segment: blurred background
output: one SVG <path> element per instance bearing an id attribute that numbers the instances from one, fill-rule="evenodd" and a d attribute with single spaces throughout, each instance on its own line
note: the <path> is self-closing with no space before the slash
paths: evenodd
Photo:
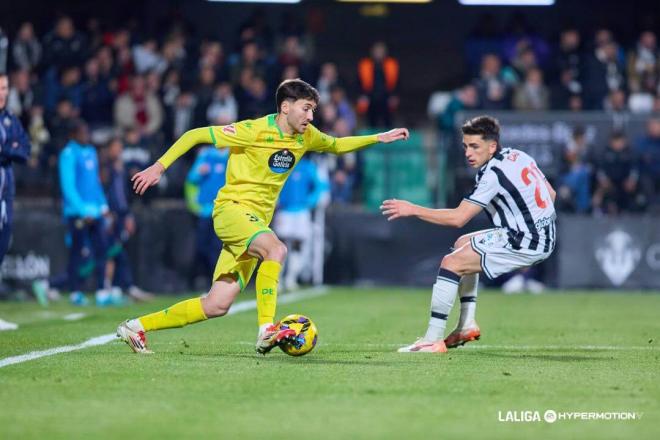
<path id="1" fill-rule="evenodd" d="M 286 287 L 292 289 L 301 284 L 431 285 L 441 258 L 460 234 L 488 227 L 486 217 L 474 219 L 462 232 L 410 220 L 388 223 L 377 212 L 382 199 L 396 197 L 433 207 L 454 207 L 473 186 L 474 174 L 463 161 L 459 127 L 467 117 L 485 113 L 498 117 L 502 125 L 502 144 L 530 152 L 558 192 L 558 247 L 551 259 L 529 272 L 491 281 L 511 291 L 574 288 L 660 289 L 660 191 L 660 53 L 657 40 L 660 29 L 660 10 L 655 1 L 542 1 L 546 6 L 469 5 L 470 1 L 382 2 L 339 1 L 237 2 L 182 0 L 86 2 L 26 0 L 0 3 L 0 71 L 8 72 L 10 85 L 7 108 L 21 119 L 33 145 L 27 164 L 14 166 L 16 189 L 12 243 L 1 269 L 3 297 L 29 292 L 35 280 L 66 290 L 65 269 L 71 242 L 62 214 L 62 194 L 59 158 L 78 119 L 85 121 L 98 156 L 100 175 L 112 212 L 105 219 L 110 236 L 109 261 L 123 255 L 132 275 L 122 288 L 138 286 L 156 293 L 208 288 L 215 252 L 204 234 L 204 185 L 198 175 L 216 177 L 206 185 L 222 185 L 225 157 L 209 158 L 203 145 L 179 160 L 148 195 L 138 199 L 127 191 L 128 178 L 157 159 L 184 131 L 198 126 L 218 125 L 275 112 L 274 91 L 281 80 L 299 77 L 318 88 L 322 101 L 314 117 L 317 128 L 338 137 L 402 126 L 411 128 L 411 140 L 338 157 L 310 155 L 314 177 L 305 189 L 312 224 L 307 234 L 289 239 L 301 258 Z M 80 278 L 94 278 L 94 253 L 90 242 L 81 248 Z"/>

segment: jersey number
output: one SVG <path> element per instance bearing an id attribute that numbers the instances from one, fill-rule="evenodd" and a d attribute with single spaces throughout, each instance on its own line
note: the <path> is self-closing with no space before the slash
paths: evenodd
<path id="1" fill-rule="evenodd" d="M 532 179 L 530 179 L 530 175 L 534 178 L 535 184 L 535 199 L 536 203 L 539 208 L 544 209 L 547 207 L 547 202 L 542 198 L 541 193 L 540 185 L 545 183 L 541 173 L 538 169 L 535 164 L 532 164 L 528 167 L 523 168 L 521 175 L 524 184 L 528 186 L 532 184 Z"/>

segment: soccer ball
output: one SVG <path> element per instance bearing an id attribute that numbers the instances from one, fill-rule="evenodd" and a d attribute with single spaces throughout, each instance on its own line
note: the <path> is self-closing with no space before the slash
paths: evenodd
<path id="1" fill-rule="evenodd" d="M 292 314 L 283 318 L 280 322 L 281 328 L 290 328 L 296 331 L 296 335 L 293 339 L 284 341 L 280 346 L 281 350 L 287 354 L 293 356 L 301 356 L 306 354 L 314 348 L 317 342 L 318 336 L 316 325 L 306 316 L 298 314 Z"/>

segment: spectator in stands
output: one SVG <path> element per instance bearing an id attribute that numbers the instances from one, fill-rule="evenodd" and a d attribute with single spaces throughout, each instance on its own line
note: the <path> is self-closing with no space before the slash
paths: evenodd
<path id="1" fill-rule="evenodd" d="M 100 306 L 112 304 L 113 299 L 110 291 L 104 288 L 106 264 L 106 240 L 102 217 L 108 213 L 108 205 L 100 182 L 98 157 L 95 148 L 89 144 L 89 134 L 87 125 L 81 120 L 75 120 L 71 129 L 71 138 L 61 153 L 59 160 L 59 173 L 61 189 L 63 197 L 63 211 L 71 244 L 68 264 L 67 268 L 71 302 L 76 305 L 86 305 L 88 301 L 81 290 L 80 269 L 82 262 L 81 248 L 89 241 L 94 256 L 96 280 L 96 303 Z"/>
<path id="2" fill-rule="evenodd" d="M 224 81 L 228 80 L 228 72 L 226 72 L 223 45 L 217 41 L 206 41 L 201 44 L 200 50 L 199 67 L 201 69 L 207 67 L 214 70 L 216 78 Z"/>
<path id="3" fill-rule="evenodd" d="M 535 59 L 539 61 L 539 64 L 545 66 L 547 62 L 550 51 L 550 47 L 544 38 L 538 34 L 534 32 L 533 27 L 528 24 L 524 14 L 518 11 L 512 15 L 502 42 L 502 51 L 505 61 L 514 64 L 517 57 L 524 51 L 531 50 Z"/>
<path id="4" fill-rule="evenodd" d="M 239 119 L 245 119 L 254 118 L 258 116 L 269 112 L 273 107 L 271 100 L 271 95 L 268 91 L 266 83 L 263 78 L 257 76 L 253 76 L 247 78 L 243 92 L 242 100 L 239 104 Z"/>
<path id="5" fill-rule="evenodd" d="M 87 56 L 87 42 L 84 36 L 76 30 L 72 19 L 67 16 L 62 16 L 57 20 L 53 30 L 45 36 L 43 42 L 44 64 L 49 67 L 60 68 L 70 66 L 82 66 L 83 63 Z"/>
<path id="6" fill-rule="evenodd" d="M 646 126 L 646 134 L 635 142 L 635 149 L 640 158 L 640 185 L 642 192 L 651 198 L 651 202 L 657 204 L 660 200 L 660 115 L 655 115 L 648 119 Z"/>
<path id="7" fill-rule="evenodd" d="M 468 84 L 453 93 L 451 98 L 444 111 L 439 115 L 438 120 L 439 128 L 446 133 L 452 133 L 456 131 L 455 120 L 456 114 L 461 111 L 475 109 L 478 104 L 478 96 L 476 87 L 472 84 Z"/>
<path id="8" fill-rule="evenodd" d="M 155 38 L 148 38 L 141 44 L 134 45 L 132 51 L 134 65 L 136 74 L 146 74 L 147 72 L 154 71 L 161 74 L 167 69 L 167 63 L 158 50 L 158 43 Z"/>
<path id="9" fill-rule="evenodd" d="M 338 156 L 329 156 L 336 161 L 330 164 L 331 175 L 330 180 L 331 200 L 336 203 L 343 204 L 348 204 L 353 203 L 356 199 L 356 190 L 360 181 L 360 175 L 358 167 L 358 158 L 357 153 L 354 152 Z M 348 124 L 342 119 L 338 118 L 333 122 L 333 127 L 330 133 L 338 137 L 346 136 L 350 135 Z"/>
<path id="10" fill-rule="evenodd" d="M 29 123 L 30 109 L 35 103 L 36 97 L 30 81 L 30 72 L 26 69 L 21 69 L 14 72 L 11 76 L 11 86 L 9 90 L 9 94 L 7 100 L 7 106 L 10 111 L 20 119 L 25 128 Z"/>
<path id="11" fill-rule="evenodd" d="M 575 96 L 580 96 L 582 89 L 581 84 L 574 77 L 574 75 L 571 69 L 564 69 L 559 74 L 559 81 L 552 86 L 550 91 L 551 105 L 551 109 L 556 110 L 567 110 L 571 108 L 571 98 Z"/>
<path id="12" fill-rule="evenodd" d="M 505 67 L 502 71 L 503 78 L 511 85 L 516 85 L 524 82 L 529 71 L 533 69 L 538 69 L 538 64 L 535 53 L 531 48 L 524 46 L 512 61 L 511 67 Z"/>
<path id="13" fill-rule="evenodd" d="M 615 130 L 623 130 L 627 124 L 630 118 L 630 114 L 628 111 L 626 95 L 623 90 L 616 89 L 610 92 L 607 96 L 604 102 L 604 109 L 611 117 L 613 126 Z"/>
<path id="14" fill-rule="evenodd" d="M 502 75 L 500 58 L 494 54 L 486 54 L 482 59 L 480 76 L 474 81 L 479 97 L 479 108 L 486 110 L 504 110 L 510 108 L 510 87 L 504 79 Z"/>
<path id="15" fill-rule="evenodd" d="M 207 110 L 213 99 L 214 91 L 216 83 L 216 75 L 215 70 L 211 67 L 203 67 L 200 71 L 198 81 L 194 94 L 195 102 L 193 125 L 197 127 L 206 125 L 207 120 Z"/>
<path id="16" fill-rule="evenodd" d="M 195 126 L 194 120 L 195 110 L 197 106 L 195 94 L 188 92 L 184 92 L 178 95 L 178 96 L 167 126 L 171 129 L 171 133 L 168 133 L 168 138 L 172 140 L 177 139 L 184 133 Z M 202 126 L 206 124 L 201 124 Z"/>
<path id="17" fill-rule="evenodd" d="M 236 121 L 238 116 L 238 109 L 237 102 L 232 92 L 231 85 L 227 82 L 223 82 L 216 87 L 212 101 L 207 110 L 207 115 L 208 125 L 225 125 Z"/>
<path id="18" fill-rule="evenodd" d="M 131 177 L 136 173 L 144 169 L 151 163 L 151 154 L 149 148 L 141 141 L 140 131 L 136 128 L 129 128 L 124 135 L 124 144 L 122 154 L 122 161 L 129 177 Z"/>
<path id="19" fill-rule="evenodd" d="M 543 81 L 543 74 L 539 68 L 530 68 L 527 72 L 524 82 L 516 86 L 513 98 L 513 108 L 520 111 L 526 111 L 547 110 L 549 107 L 549 92 Z"/>
<path id="20" fill-rule="evenodd" d="M 175 104 L 177 98 L 181 91 L 181 74 L 178 70 L 170 69 L 165 73 L 161 91 L 163 104 L 166 111 L 170 111 Z"/>
<path id="21" fill-rule="evenodd" d="M 629 53 L 628 58 L 627 70 L 628 78 L 628 86 L 631 92 L 638 92 L 645 88 L 645 84 L 646 80 L 656 83 L 660 78 L 660 55 L 658 52 L 656 37 L 655 33 L 651 31 L 643 31 L 640 36 L 636 47 Z"/>
<path id="22" fill-rule="evenodd" d="M 117 98 L 114 105 L 114 117 L 115 123 L 120 129 L 124 130 L 132 128 L 137 128 L 140 132 L 141 136 L 149 138 L 155 134 L 161 127 L 163 120 L 163 111 L 160 103 L 155 94 L 147 91 L 144 77 L 140 75 L 135 75 L 131 81 L 131 89 Z"/>
<path id="23" fill-rule="evenodd" d="M 560 177 L 557 193 L 557 199 L 556 204 L 560 210 L 579 213 L 588 213 L 591 208 L 591 190 L 590 186 L 591 176 L 591 168 L 589 164 L 589 157 L 588 144 L 584 127 L 578 126 L 574 128 L 571 138 L 565 147 L 563 152 L 565 164 L 565 170 Z"/>
<path id="24" fill-rule="evenodd" d="M 344 88 L 338 85 L 334 85 L 331 89 L 331 98 L 330 102 L 335 106 L 337 113 L 337 117 L 340 118 L 346 122 L 348 131 L 353 132 L 355 129 L 357 124 L 356 115 L 350 102 L 348 100 Z"/>
<path id="25" fill-rule="evenodd" d="M 370 57 L 361 59 L 358 65 L 358 77 L 360 88 L 360 96 L 358 102 L 358 112 L 367 114 L 368 122 L 371 127 L 391 126 L 392 115 L 399 107 L 399 63 L 397 59 L 388 55 L 388 50 L 385 42 L 379 41 L 372 46 Z"/>
<path id="26" fill-rule="evenodd" d="M 320 96 L 320 106 L 330 101 L 332 87 L 339 84 L 339 80 L 336 63 L 328 62 L 322 64 L 316 86 Z"/>
<path id="27" fill-rule="evenodd" d="M 621 89 L 625 87 L 624 68 L 618 57 L 618 46 L 615 42 L 604 39 L 604 42 L 596 47 L 594 51 L 587 59 L 584 71 L 584 82 L 583 80 L 584 92 L 585 108 L 591 110 L 600 110 L 604 108 L 604 101 L 607 95 L 612 91 Z"/>
<path id="28" fill-rule="evenodd" d="M 31 22 L 24 22 L 20 27 L 12 44 L 12 56 L 14 67 L 21 70 L 34 71 L 39 66 L 42 55 L 42 47 L 34 32 L 34 28 Z"/>
<path id="29" fill-rule="evenodd" d="M 112 49 L 108 46 L 102 46 L 97 52 L 95 58 L 97 59 L 99 66 L 99 76 L 109 82 L 111 89 L 115 94 L 118 90 L 117 77 L 119 73 L 119 69 L 115 63 L 112 53 Z"/>
<path id="30" fill-rule="evenodd" d="M 108 127 L 112 125 L 112 107 L 115 97 L 111 89 L 110 80 L 100 74 L 99 61 L 95 58 L 89 58 L 85 65 L 85 78 L 82 84 L 82 96 L 81 115 L 86 122 L 90 125 L 92 129 Z"/>
<path id="31" fill-rule="evenodd" d="M 641 74 L 640 81 L 640 88 L 631 92 L 628 101 L 628 107 L 632 113 L 650 113 L 654 111 L 654 108 L 656 96 L 659 92 L 660 82 L 658 82 L 658 77 L 648 71 Z"/>
<path id="32" fill-rule="evenodd" d="M 596 212 L 614 215 L 624 212 L 639 210 L 644 206 L 644 195 L 638 192 L 639 171 L 637 157 L 630 148 L 625 134 L 620 131 L 616 131 L 611 134 L 609 144 L 598 160 L 596 174 L 596 184 L 593 196 L 593 207 Z"/>
<path id="33" fill-rule="evenodd" d="M 178 30 L 168 38 L 163 45 L 161 52 L 162 56 L 165 61 L 164 71 L 169 68 L 181 70 L 185 67 L 187 53 L 185 48 L 186 42 L 184 37 Z"/>
<path id="34" fill-rule="evenodd" d="M 78 112 L 67 99 L 61 99 L 57 105 L 55 115 L 47 121 L 50 134 L 50 140 L 44 147 L 42 164 L 45 172 L 45 178 L 50 184 L 51 191 L 55 191 L 60 186 L 55 183 L 57 175 L 56 171 L 57 163 L 57 159 L 68 140 L 74 121 L 78 116 Z"/>
<path id="35" fill-rule="evenodd" d="M 244 73 L 247 68 L 252 72 L 252 76 L 259 76 L 263 78 L 267 78 L 268 72 L 267 66 L 263 60 L 259 47 L 255 41 L 248 41 L 242 47 L 240 56 L 233 56 L 230 62 L 230 78 L 233 85 L 239 84 L 245 88 L 244 79 Z"/>
<path id="36" fill-rule="evenodd" d="M 582 88 L 581 83 L 584 58 L 581 47 L 581 37 L 577 28 L 568 28 L 561 31 L 559 45 L 552 70 L 553 77 L 551 79 L 551 83 L 559 83 L 572 84 L 571 88 L 573 93 L 580 93 Z"/>

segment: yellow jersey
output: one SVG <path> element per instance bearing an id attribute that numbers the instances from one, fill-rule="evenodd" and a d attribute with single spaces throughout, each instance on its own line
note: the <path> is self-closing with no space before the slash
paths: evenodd
<path id="1" fill-rule="evenodd" d="M 223 126 L 216 126 L 194 129 L 187 132 L 158 160 L 166 169 L 179 157 L 195 145 L 202 143 L 211 143 L 218 148 L 229 148 L 230 153 L 226 171 L 226 183 L 218 192 L 215 203 L 226 201 L 234 201 L 249 207 L 261 215 L 267 223 L 271 221 L 279 194 L 286 180 L 295 166 L 307 151 L 324 152 L 339 154 L 353 151 L 377 142 L 377 135 L 345 137 L 337 138 L 323 133 L 310 123 L 303 134 L 284 134 L 276 122 L 276 113 L 258 119 L 246 120 Z"/>

